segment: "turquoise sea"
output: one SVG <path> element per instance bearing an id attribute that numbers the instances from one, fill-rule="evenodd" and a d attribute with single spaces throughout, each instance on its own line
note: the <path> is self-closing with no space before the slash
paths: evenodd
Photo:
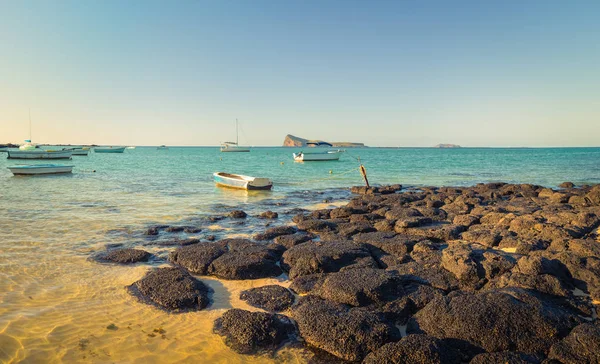
<path id="1" fill-rule="evenodd" d="M 215 291 L 214 304 L 206 311 L 176 315 L 168 314 L 139 302 L 123 288 L 143 276 L 150 266 L 166 264 L 159 259 L 153 263 L 127 267 L 104 265 L 89 260 L 89 256 L 113 244 L 140 247 L 164 258 L 172 248 L 160 242 L 191 237 L 187 235 L 161 235 L 152 240 L 142 233 L 152 224 L 181 224 L 197 226 L 203 230 L 197 237 L 247 236 L 265 227 L 266 222 L 252 217 L 241 224 L 227 219 L 215 222 L 207 220 L 207 216 L 225 214 L 233 208 L 241 208 L 253 216 L 269 209 L 280 213 L 279 223 L 287 223 L 295 207 L 316 208 L 344 203 L 349 195 L 347 187 L 364 183 L 358 171 L 358 156 L 365 166 L 371 184 L 436 185 L 470 185 L 480 182 L 499 181 L 537 184 L 554 187 L 565 181 L 581 184 L 600 183 L 600 148 L 555 148 L 527 149 L 464 148 L 458 149 L 405 148 L 396 149 L 376 148 L 350 149 L 336 162 L 295 163 L 291 155 L 297 148 L 255 148 L 249 153 L 220 153 L 217 147 L 174 147 L 160 151 L 153 147 L 139 147 L 120 154 L 92 154 L 64 162 L 75 166 L 73 175 L 37 177 L 13 177 L 6 166 L 25 162 L 5 159 L 5 154 L 0 154 L 0 362 L 22 361 L 29 362 L 262 362 L 271 360 L 283 362 L 305 362 L 303 354 L 285 350 L 276 358 L 242 357 L 229 350 L 211 330 L 212 321 L 230 307 L 249 308 L 237 298 L 240 290 L 269 283 L 287 284 L 278 280 L 224 281 L 202 277 Z M 212 172 L 223 171 L 272 178 L 275 187 L 272 192 L 248 192 L 216 188 L 212 180 Z M 166 331 L 165 338 L 150 334 L 158 328 Z M 107 330 L 114 323 L 119 330 Z"/>

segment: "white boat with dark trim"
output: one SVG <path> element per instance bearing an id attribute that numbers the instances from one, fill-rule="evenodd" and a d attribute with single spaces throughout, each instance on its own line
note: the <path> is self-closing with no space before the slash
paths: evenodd
<path id="1" fill-rule="evenodd" d="M 157 149 L 158 150 L 168 150 L 169 148 L 165 145 L 160 145 L 162 146 L 158 146 Z"/>
<path id="2" fill-rule="evenodd" d="M 33 150 L 7 150 L 8 159 L 71 159 L 72 151 L 68 150 L 50 151 L 37 148 Z"/>
<path id="3" fill-rule="evenodd" d="M 107 147 L 95 147 L 94 150 L 95 153 L 123 153 L 126 148 L 127 147 L 116 147 L 111 146 Z"/>
<path id="4" fill-rule="evenodd" d="M 15 175 L 38 175 L 57 174 L 61 174 L 72 173 L 73 165 L 47 164 L 37 164 L 33 165 L 17 165 L 6 167 Z"/>
<path id="5" fill-rule="evenodd" d="M 250 148 L 244 147 L 239 146 L 239 140 L 238 125 L 238 121 L 236 118 L 236 142 L 225 142 L 221 144 L 220 152 L 250 152 Z"/>
<path id="6" fill-rule="evenodd" d="M 213 174 L 215 182 L 219 186 L 239 189 L 250 190 L 269 190 L 272 188 L 273 184 L 271 180 L 267 178 L 255 177 L 233 174 L 222 172 L 217 172 Z"/>

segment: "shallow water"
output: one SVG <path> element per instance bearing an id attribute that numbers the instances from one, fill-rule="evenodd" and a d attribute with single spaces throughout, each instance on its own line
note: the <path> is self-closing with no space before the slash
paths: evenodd
<path id="1" fill-rule="evenodd" d="M 214 304 L 204 311 L 179 314 L 169 314 L 138 301 L 124 289 L 161 262 L 131 266 L 103 265 L 88 259 L 91 254 L 105 249 L 108 243 L 142 247 L 163 258 L 174 248 L 157 245 L 176 239 L 213 234 L 218 237 L 249 236 L 265 227 L 266 221 L 250 217 L 242 226 L 228 219 L 214 222 L 206 220 L 207 216 L 224 214 L 234 208 L 241 208 L 253 216 L 269 209 L 281 213 L 280 223 L 286 223 L 292 215 L 284 213 L 294 207 L 317 208 L 338 206 L 348 198 L 348 191 L 340 188 L 362 183 L 354 157 L 360 156 L 367 169 L 371 183 L 401 183 L 407 185 L 465 185 L 494 180 L 535 183 L 552 186 L 568 180 L 578 183 L 600 183 L 600 148 L 564 149 L 362 149 L 350 150 L 339 162 L 295 163 L 291 161 L 291 148 L 256 148 L 251 153 L 222 154 L 215 148 L 171 148 L 167 151 L 139 147 L 121 154 L 93 154 L 87 157 L 76 157 L 67 163 L 75 165 L 73 176 L 13 177 L 5 166 L 24 162 L 7 160 L 0 153 L 0 362 L 213 362 L 217 363 L 304 362 L 307 358 L 297 349 L 283 349 L 275 358 L 240 356 L 229 350 L 218 336 L 212 334 L 212 321 L 230 307 L 251 308 L 237 298 L 242 289 L 273 283 L 287 285 L 283 278 L 251 281 L 225 281 L 201 277 L 214 291 Z M 253 193 L 216 188 L 211 181 L 211 173 L 219 170 L 271 177 L 276 186 L 273 192 Z M 157 223 L 199 226 L 203 231 L 196 234 L 162 234 L 152 239 L 143 236 L 144 229 Z"/>

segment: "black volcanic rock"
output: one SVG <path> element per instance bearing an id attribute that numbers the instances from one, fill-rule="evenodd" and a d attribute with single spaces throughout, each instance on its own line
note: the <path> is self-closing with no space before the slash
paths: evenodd
<path id="1" fill-rule="evenodd" d="M 292 322 L 286 317 L 282 315 L 259 312 L 252 312 L 239 309 L 230 309 L 214 322 L 213 332 L 224 337 L 226 345 L 238 353 L 243 354 L 256 354 L 266 352 L 271 352 L 275 350 L 284 343 L 294 339 L 296 335 L 296 330 Z"/>
<path id="2" fill-rule="evenodd" d="M 571 331 L 569 335 L 562 340 L 551 347 L 548 358 L 563 363 L 600 363 L 600 326 L 587 323 L 578 326 Z"/>
<path id="3" fill-rule="evenodd" d="M 312 296 L 301 297 L 297 304 L 292 307 L 292 314 L 297 323 L 300 332 L 305 341 L 312 346 L 325 351 L 342 359 L 350 361 L 360 361 L 370 352 L 378 349 L 386 343 L 399 340 L 401 338 L 399 330 L 392 324 L 386 321 L 382 315 L 362 308 L 351 308 L 342 304 L 338 304 Z"/>
<path id="4" fill-rule="evenodd" d="M 268 311 L 273 311 L 277 312 L 285 310 L 291 306 L 294 302 L 294 295 L 287 289 L 278 285 L 269 285 L 246 290 L 241 292 L 240 299 L 247 302 L 252 306 L 264 309 Z"/>
<path id="5" fill-rule="evenodd" d="M 389 343 L 384 345 L 367 356 L 363 362 L 365 364 L 461 364 L 461 358 L 460 353 L 450 344 L 436 338 L 425 335 L 408 335 L 397 342 Z"/>
<path id="6" fill-rule="evenodd" d="M 281 267 L 288 272 L 291 279 L 304 275 L 318 273 L 337 272 L 342 268 L 355 263 L 363 257 L 375 263 L 368 249 L 362 245 L 346 241 L 339 242 L 307 242 L 293 247 L 284 252 L 281 263 Z"/>
<path id="7" fill-rule="evenodd" d="M 523 290 L 513 289 L 492 291 L 477 294 L 459 293 L 435 299 L 413 317 L 409 323 L 408 332 L 422 332 L 440 338 L 464 340 L 489 352 L 507 351 L 514 350 L 545 355 L 551 347 L 581 321 L 578 316 L 537 298 Z"/>
<path id="8" fill-rule="evenodd" d="M 179 268 L 158 268 L 148 272 L 145 277 L 130 286 L 131 293 L 139 294 L 142 298 L 170 311 L 187 310 L 199 310 L 205 308 L 209 303 L 208 293 L 209 291 L 208 287 L 185 271 Z"/>
<path id="9" fill-rule="evenodd" d="M 130 264 L 140 262 L 145 262 L 149 260 L 152 255 L 148 252 L 139 249 L 125 248 L 109 250 L 108 252 L 102 253 L 97 256 L 97 260 L 103 262 L 110 262 L 124 264 Z"/>

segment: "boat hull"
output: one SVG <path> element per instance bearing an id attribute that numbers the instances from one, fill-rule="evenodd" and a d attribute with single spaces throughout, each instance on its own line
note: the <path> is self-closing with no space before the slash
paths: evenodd
<path id="1" fill-rule="evenodd" d="M 229 174 L 221 172 L 218 172 L 213 174 L 214 179 L 216 184 L 222 187 L 246 190 L 271 190 L 273 185 L 269 179 L 265 178 L 260 178 L 238 175 Z"/>
<path id="2" fill-rule="evenodd" d="M 222 152 L 250 152 L 250 149 L 245 147 L 235 146 L 229 145 L 225 145 L 227 146 L 222 146 L 220 150 Z"/>
<path id="3" fill-rule="evenodd" d="M 306 161 L 335 161 L 340 159 L 341 152 L 337 151 L 330 151 L 332 152 L 312 153 L 297 153 L 299 154 L 294 153 L 293 156 L 295 161 L 303 162 Z"/>
<path id="4" fill-rule="evenodd" d="M 120 147 L 116 148 L 110 147 L 108 148 L 94 148 L 94 152 L 97 153 L 122 153 L 125 151 L 126 147 Z"/>
<path id="5" fill-rule="evenodd" d="M 8 155 L 8 159 L 62 159 L 71 159 L 72 153 L 71 151 L 53 151 L 51 152 L 37 149 L 39 150 L 11 150 L 7 151 Z"/>
<path id="6" fill-rule="evenodd" d="M 17 166 L 7 167 L 15 176 L 22 175 L 38 175 L 61 174 L 65 174 L 72 173 L 73 166 L 67 165 L 25 165 L 23 166 Z"/>

